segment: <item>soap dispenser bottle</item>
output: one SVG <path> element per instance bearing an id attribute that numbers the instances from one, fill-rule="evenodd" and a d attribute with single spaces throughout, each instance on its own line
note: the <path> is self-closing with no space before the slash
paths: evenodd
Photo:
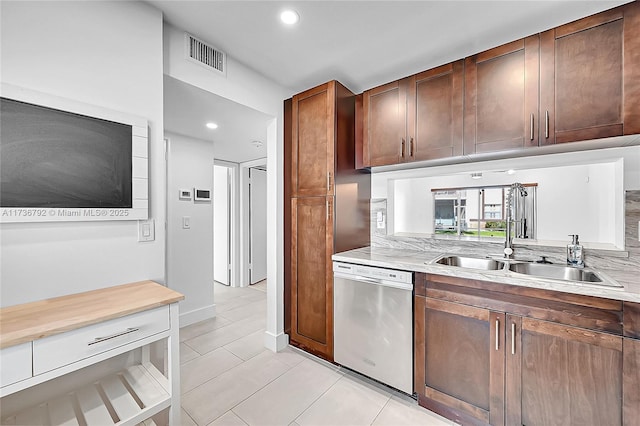
<path id="1" fill-rule="evenodd" d="M 567 264 L 571 266 L 584 267 L 583 249 L 582 245 L 580 245 L 578 240 L 579 236 L 576 234 L 569 234 L 572 238 L 572 243 L 567 245 Z"/>

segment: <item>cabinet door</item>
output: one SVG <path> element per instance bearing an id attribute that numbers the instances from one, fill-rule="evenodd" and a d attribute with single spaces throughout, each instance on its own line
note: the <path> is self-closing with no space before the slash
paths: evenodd
<path id="1" fill-rule="evenodd" d="M 507 425 L 618 425 L 622 423 L 622 337 L 538 320 L 507 315 L 507 337 L 508 345 L 506 357 L 506 383 Z"/>
<path id="2" fill-rule="evenodd" d="M 636 425 L 640 417 L 640 340 L 628 338 L 623 338 L 623 354 L 624 358 L 623 363 L 623 425 L 628 426 Z"/>
<path id="3" fill-rule="evenodd" d="M 462 424 L 485 424 L 504 425 L 504 325 L 505 315 L 484 309 L 418 296 L 416 299 L 416 355 L 415 388 L 418 395 L 420 405 Z"/>
<path id="4" fill-rule="evenodd" d="M 381 86 L 364 92 L 363 97 L 363 153 L 365 166 L 380 166 L 400 163 L 409 159 L 406 137 L 406 97 L 408 80 L 404 79 Z"/>
<path id="5" fill-rule="evenodd" d="M 335 137 L 335 82 L 332 81 L 294 96 L 292 106 L 292 192 L 293 196 L 321 196 L 333 194 L 334 149 Z"/>
<path id="6" fill-rule="evenodd" d="M 463 98 L 464 76 L 464 60 L 455 62 L 411 76 L 409 86 L 410 90 L 407 98 L 409 149 L 409 158 L 418 161 L 463 155 Z"/>
<path id="7" fill-rule="evenodd" d="M 538 146 L 538 125 L 539 37 L 536 35 L 495 48 L 465 59 L 465 113 L 464 136 L 464 154 L 468 154 Z"/>
<path id="8" fill-rule="evenodd" d="M 333 357 L 333 286 L 331 257 L 333 249 L 333 197 L 292 198 L 291 287 L 292 292 L 291 333 L 291 339 L 294 344 L 322 357 L 332 361 Z"/>
<path id="9" fill-rule="evenodd" d="M 564 25 L 541 34 L 541 114 L 545 122 L 540 128 L 541 145 L 560 143 L 631 134 L 640 132 L 640 5 L 636 3 L 628 6 L 614 9 Z"/>

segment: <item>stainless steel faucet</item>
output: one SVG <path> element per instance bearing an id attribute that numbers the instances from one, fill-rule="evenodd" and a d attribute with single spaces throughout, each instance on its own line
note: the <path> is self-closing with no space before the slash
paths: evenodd
<path id="1" fill-rule="evenodd" d="M 510 187 L 507 197 L 506 204 L 507 215 L 506 222 L 506 235 L 504 247 L 504 257 L 507 259 L 512 259 L 514 250 L 513 246 L 512 225 L 518 222 L 516 213 L 516 218 L 514 218 L 513 211 L 513 202 L 514 190 L 518 190 L 521 196 L 528 196 L 527 192 L 521 183 L 513 183 Z"/>

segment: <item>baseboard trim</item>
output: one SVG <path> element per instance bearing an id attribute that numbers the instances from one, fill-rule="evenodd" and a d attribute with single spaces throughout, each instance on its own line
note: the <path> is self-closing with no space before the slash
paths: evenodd
<path id="1" fill-rule="evenodd" d="M 179 323 L 180 328 L 202 321 L 208 319 L 216 317 L 216 305 L 214 304 L 208 306 L 187 312 L 181 313 L 179 318 L 180 324 Z"/>
<path id="2" fill-rule="evenodd" d="M 273 352 L 279 352 L 283 350 L 288 347 L 289 343 L 289 336 L 283 332 L 282 332 L 277 335 L 275 335 L 267 331 L 265 331 L 264 341 L 265 347 Z"/>

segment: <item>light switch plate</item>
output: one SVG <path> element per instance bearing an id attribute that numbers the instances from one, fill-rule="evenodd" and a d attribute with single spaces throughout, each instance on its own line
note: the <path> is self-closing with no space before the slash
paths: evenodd
<path id="1" fill-rule="evenodd" d="M 155 241 L 155 219 L 149 219 L 147 220 L 142 220 L 138 221 L 138 241 L 140 242 Z"/>
<path id="2" fill-rule="evenodd" d="M 190 219 L 192 219 L 188 216 L 183 216 L 182 219 L 182 228 L 185 229 L 190 229 Z"/>

